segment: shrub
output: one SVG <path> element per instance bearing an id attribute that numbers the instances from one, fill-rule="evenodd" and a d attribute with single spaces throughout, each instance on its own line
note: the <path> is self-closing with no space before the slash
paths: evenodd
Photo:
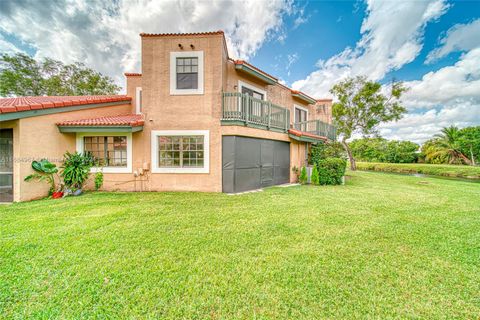
<path id="1" fill-rule="evenodd" d="M 314 164 L 311 175 L 311 184 L 315 185 L 319 185 L 319 174 L 316 163 Z"/>
<path id="2" fill-rule="evenodd" d="M 309 164 L 313 165 L 314 164 L 323 159 L 334 157 L 332 158 L 340 158 L 347 159 L 347 157 L 343 147 L 339 142 L 331 142 L 329 143 L 321 143 L 312 146 L 311 151 L 309 155 Z"/>
<path id="3" fill-rule="evenodd" d="M 319 184 L 324 185 L 338 185 L 342 184 L 342 179 L 345 173 L 347 164 L 346 160 L 339 158 L 329 158 L 318 161 L 317 166 L 318 164 Z"/>
<path id="4" fill-rule="evenodd" d="M 94 182 L 95 186 L 95 190 L 97 191 L 102 187 L 103 183 L 103 173 L 101 172 L 97 172 L 95 175 Z"/>
<path id="5" fill-rule="evenodd" d="M 299 178 L 299 182 L 302 184 L 306 184 L 308 179 L 307 172 L 305 166 L 303 166 L 301 170 L 301 172 Z"/>
<path id="6" fill-rule="evenodd" d="M 49 195 L 56 191 L 60 191 L 61 185 L 57 187 L 55 181 L 55 175 L 58 179 L 58 169 L 55 164 L 52 163 L 46 159 L 42 159 L 39 161 L 32 161 L 32 167 L 34 170 L 36 172 L 26 177 L 25 177 L 24 181 L 29 181 L 33 180 L 40 181 L 45 181 L 50 184 Z"/>
<path id="7" fill-rule="evenodd" d="M 90 170 L 94 165 L 94 161 L 93 157 L 89 154 L 84 154 L 76 152 L 74 153 L 66 152 L 64 155 L 64 160 L 62 166 L 62 171 L 61 175 L 63 178 L 66 187 L 78 190 L 82 188 L 89 176 Z"/>

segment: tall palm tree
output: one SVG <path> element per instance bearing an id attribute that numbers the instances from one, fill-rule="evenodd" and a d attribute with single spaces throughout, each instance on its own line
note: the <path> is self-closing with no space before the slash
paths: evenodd
<path id="1" fill-rule="evenodd" d="M 459 131 L 458 127 L 451 126 L 449 127 L 445 127 L 442 129 L 440 134 L 436 134 L 434 139 L 432 142 L 432 147 L 427 149 L 429 151 L 426 155 L 426 159 L 428 160 L 436 158 L 442 158 L 446 159 L 449 164 L 458 163 L 463 162 L 470 165 L 472 161 L 465 155 L 461 151 L 458 143 Z"/>

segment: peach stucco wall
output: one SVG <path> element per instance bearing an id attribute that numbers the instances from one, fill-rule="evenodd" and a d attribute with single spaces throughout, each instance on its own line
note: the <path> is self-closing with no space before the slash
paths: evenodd
<path id="1" fill-rule="evenodd" d="M 75 151 L 75 146 L 76 136 L 72 133 L 60 133 L 55 123 L 66 120 L 79 119 L 110 115 L 130 113 L 131 109 L 130 103 L 122 105 L 91 109 L 87 109 L 62 113 L 20 119 L 12 121 L 0 122 L 2 128 L 14 128 L 14 201 L 24 201 L 39 198 L 45 196 L 49 188 L 46 183 L 36 182 L 26 182 L 22 180 L 34 171 L 31 168 L 31 161 L 46 158 L 60 166 L 63 154 L 67 151 Z"/>
<path id="2" fill-rule="evenodd" d="M 127 76 L 126 79 L 126 95 L 132 98 L 131 103 L 133 110 L 134 111 L 135 111 L 136 101 L 137 98 L 136 93 L 136 88 L 138 87 L 142 88 L 142 77 L 140 76 Z"/>
<path id="3" fill-rule="evenodd" d="M 220 121 L 222 80 L 223 82 L 222 61 L 224 46 L 222 35 L 215 36 L 173 37 L 142 37 L 142 109 L 146 119 L 143 132 L 134 137 L 134 144 L 138 152 L 134 152 L 133 161 L 133 168 L 151 167 L 151 130 L 209 130 L 210 147 L 209 158 L 210 165 L 209 173 L 180 173 L 172 174 L 148 172 L 141 177 L 143 190 L 153 191 L 172 190 L 187 190 L 220 192 L 222 188 L 221 175 L 221 130 Z M 204 95 L 170 95 L 170 52 L 180 51 L 192 51 L 191 45 L 195 46 L 193 51 L 204 51 Z M 126 184 L 120 188 L 132 188 Z M 183 50 L 179 48 L 179 44 L 183 45 Z"/>

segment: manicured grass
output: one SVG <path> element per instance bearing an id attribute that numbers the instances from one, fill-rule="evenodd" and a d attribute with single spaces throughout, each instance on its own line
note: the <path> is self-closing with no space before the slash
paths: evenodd
<path id="1" fill-rule="evenodd" d="M 480 166 L 448 165 L 424 164 L 414 163 L 410 164 L 388 163 L 357 162 L 357 169 L 367 171 L 375 171 L 395 173 L 405 173 L 409 174 L 416 173 L 430 175 L 452 177 L 457 177 L 471 179 L 480 179 Z"/>
<path id="2" fill-rule="evenodd" d="M 220 194 L 184 193 L 94 193 L 62 200 L 45 200 L 0 207 L 0 314 L 5 318 L 95 318 L 230 319 L 397 318 L 477 318 L 480 312 L 480 187 L 476 183 L 365 172 L 352 173 L 345 186 L 271 188 L 262 192 L 233 196 Z"/>

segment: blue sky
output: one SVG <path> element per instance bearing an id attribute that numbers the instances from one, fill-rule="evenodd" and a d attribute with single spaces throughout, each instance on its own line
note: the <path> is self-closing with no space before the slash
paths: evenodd
<path id="1" fill-rule="evenodd" d="M 260 66 L 266 71 L 279 77 L 290 85 L 297 80 L 305 78 L 308 74 L 315 70 L 315 64 L 320 59 L 327 59 L 341 51 L 346 47 L 353 47 L 361 37 L 359 30 L 366 15 L 366 3 L 359 1 L 308 1 L 310 2 L 298 2 L 304 9 L 305 22 L 296 27 L 294 22 L 298 17 L 290 16 L 286 19 L 285 24 L 288 31 L 284 40 L 280 41 L 276 38 L 266 42 L 250 60 L 254 64 Z M 459 23 L 467 23 L 480 17 L 480 1 L 451 1 L 449 9 L 439 20 L 426 25 L 422 51 L 413 62 L 407 64 L 398 70 L 389 72 L 383 81 L 389 81 L 393 78 L 406 81 L 420 79 L 425 73 L 456 63 L 461 53 L 455 52 L 430 64 L 425 63 L 427 54 L 439 44 L 439 38 L 449 29 Z M 288 55 L 295 55 L 297 60 L 292 65 L 288 64 Z"/>
<path id="2" fill-rule="evenodd" d="M 386 85 L 393 79 L 404 81 L 409 90 L 403 99 L 408 112 L 401 121 L 381 125 L 380 134 L 391 139 L 411 140 L 421 143 L 446 126 L 454 124 L 460 127 L 480 125 L 480 1 L 426 0 L 357 0 L 353 1 L 229 0 L 196 1 L 180 0 L 107 0 L 103 1 L 71 0 L 44 1 L 34 0 L 2 0 L 0 4 L 0 52 L 25 52 L 37 58 L 50 57 L 68 63 L 79 61 L 114 78 L 120 85 L 124 85 L 123 72 L 140 72 L 140 32 L 187 32 L 225 30 L 230 55 L 235 58 L 241 58 L 278 77 L 288 85 L 319 98 L 330 97 L 329 90 L 333 84 L 349 76 L 365 75 Z"/>

